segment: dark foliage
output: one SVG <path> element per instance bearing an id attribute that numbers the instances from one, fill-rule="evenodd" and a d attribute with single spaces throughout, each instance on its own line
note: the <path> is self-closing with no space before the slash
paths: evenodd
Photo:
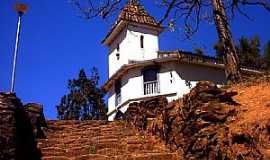
<path id="1" fill-rule="evenodd" d="M 106 119 L 106 112 L 104 100 L 103 98 L 105 94 L 103 90 L 99 87 L 98 86 L 99 77 L 97 68 L 93 67 L 89 79 L 86 75 L 85 71 L 81 68 L 78 79 L 73 79 L 68 81 L 68 85 L 69 93 L 63 96 L 59 105 L 56 106 L 58 115 L 58 118 L 62 120 L 91 120 Z"/>
<path id="2" fill-rule="evenodd" d="M 270 70 L 270 42 L 269 40 L 265 46 L 263 57 L 262 56 L 261 62 L 262 68 L 265 69 Z"/>
<path id="3" fill-rule="evenodd" d="M 204 54 L 204 50 L 201 48 L 195 48 L 194 50 L 195 54 L 200 55 L 198 56 L 203 56 Z"/>
<path id="4" fill-rule="evenodd" d="M 239 41 L 239 43 L 236 48 L 237 48 L 237 52 L 240 60 L 240 64 L 244 66 L 249 66 L 255 68 L 260 68 L 259 59 L 260 61 L 260 41 L 259 37 L 256 36 L 249 39 L 245 37 L 242 36 Z"/>
<path id="5" fill-rule="evenodd" d="M 260 41 L 259 37 L 256 36 L 249 38 L 242 36 L 239 40 L 236 46 L 237 54 L 239 58 L 241 66 L 245 66 L 245 67 L 257 69 L 270 70 L 270 42 L 269 40 L 262 51 L 260 48 Z M 217 58 L 222 58 L 223 48 L 221 43 L 219 42 L 218 42 L 212 47 L 215 49 Z"/>
<path id="6" fill-rule="evenodd" d="M 216 42 L 218 43 L 214 44 L 213 48 L 215 49 L 216 53 L 216 58 L 222 59 L 224 51 L 223 46 L 221 42 Z"/>

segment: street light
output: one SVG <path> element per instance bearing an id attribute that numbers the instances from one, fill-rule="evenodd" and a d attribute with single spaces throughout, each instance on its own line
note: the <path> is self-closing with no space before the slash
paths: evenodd
<path id="1" fill-rule="evenodd" d="M 25 4 L 21 3 L 17 3 L 16 5 L 15 3 L 15 9 L 18 15 L 18 22 L 17 27 L 16 40 L 14 52 L 13 63 L 12 73 L 11 86 L 10 92 L 13 93 L 14 91 L 15 79 L 16 73 L 15 75 L 16 71 L 16 67 L 17 57 L 18 52 L 19 42 L 21 27 L 21 23 L 23 14 L 28 10 L 28 6 Z"/>

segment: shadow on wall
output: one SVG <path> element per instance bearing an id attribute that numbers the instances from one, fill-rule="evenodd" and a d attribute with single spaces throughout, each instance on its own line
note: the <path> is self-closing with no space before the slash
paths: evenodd
<path id="1" fill-rule="evenodd" d="M 44 135 L 42 131 L 42 127 L 46 127 L 45 119 L 43 113 L 42 106 L 37 104 L 29 104 L 24 107 L 21 101 L 17 98 L 15 94 L 7 93 L 0 93 L 0 160 L 41 160 L 41 153 L 37 147 L 36 138 L 44 138 Z"/>
<path id="2" fill-rule="evenodd" d="M 41 158 L 41 152 L 38 150 L 37 145 L 36 138 L 34 134 L 34 127 L 33 127 L 30 119 L 25 111 L 23 107 L 17 107 L 17 109 L 15 113 L 15 117 L 16 123 L 15 122 L 16 130 L 16 140 L 17 138 L 16 145 L 16 160 L 40 160 Z"/>
<path id="3" fill-rule="evenodd" d="M 226 78 L 224 70 L 222 69 L 208 67 L 195 65 L 186 65 L 184 64 L 180 66 L 182 67 L 176 67 L 176 70 L 180 77 L 185 80 L 190 81 L 200 81 L 202 80 L 207 81 L 211 81 L 215 83 L 216 84 L 226 84 Z"/>

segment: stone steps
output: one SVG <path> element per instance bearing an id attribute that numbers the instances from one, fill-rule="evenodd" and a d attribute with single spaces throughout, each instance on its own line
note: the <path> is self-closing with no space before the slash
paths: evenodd
<path id="1" fill-rule="evenodd" d="M 180 160 L 176 153 L 146 153 L 146 154 L 128 155 L 111 156 L 107 156 L 100 154 L 92 154 L 82 155 L 75 157 L 67 158 L 69 157 L 63 156 L 55 156 L 43 157 L 42 160 Z"/>
<path id="2" fill-rule="evenodd" d="M 128 127 L 124 122 L 119 121 L 115 122 L 97 121 L 48 121 L 47 139 L 40 139 L 38 142 L 38 146 L 42 154 L 42 160 L 149 160 L 164 160 L 175 160 L 176 153 L 169 153 L 171 151 L 155 137 L 149 135 L 145 135 L 132 128 Z"/>

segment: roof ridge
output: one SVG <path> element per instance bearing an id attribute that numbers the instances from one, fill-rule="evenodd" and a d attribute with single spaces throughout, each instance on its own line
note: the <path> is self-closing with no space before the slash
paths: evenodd
<path id="1" fill-rule="evenodd" d="M 159 27 L 161 27 L 157 22 L 155 18 L 148 13 L 145 9 L 143 5 L 140 4 L 138 0 L 128 0 L 126 5 L 122 10 L 119 15 L 116 21 L 116 23 L 117 23 L 122 20 L 124 20 L 139 23 L 149 25 L 153 25 Z"/>
<path id="2" fill-rule="evenodd" d="M 151 28 L 161 33 L 163 30 L 164 29 L 161 24 L 159 24 L 157 20 L 147 12 L 143 5 L 141 5 L 139 0 L 129 0 L 125 1 L 127 2 L 120 12 L 119 15 L 116 20 L 110 31 L 106 36 L 106 37 L 102 42 L 103 44 L 106 40 L 117 27 L 122 22 L 126 24 L 138 24 L 142 26 Z"/>

